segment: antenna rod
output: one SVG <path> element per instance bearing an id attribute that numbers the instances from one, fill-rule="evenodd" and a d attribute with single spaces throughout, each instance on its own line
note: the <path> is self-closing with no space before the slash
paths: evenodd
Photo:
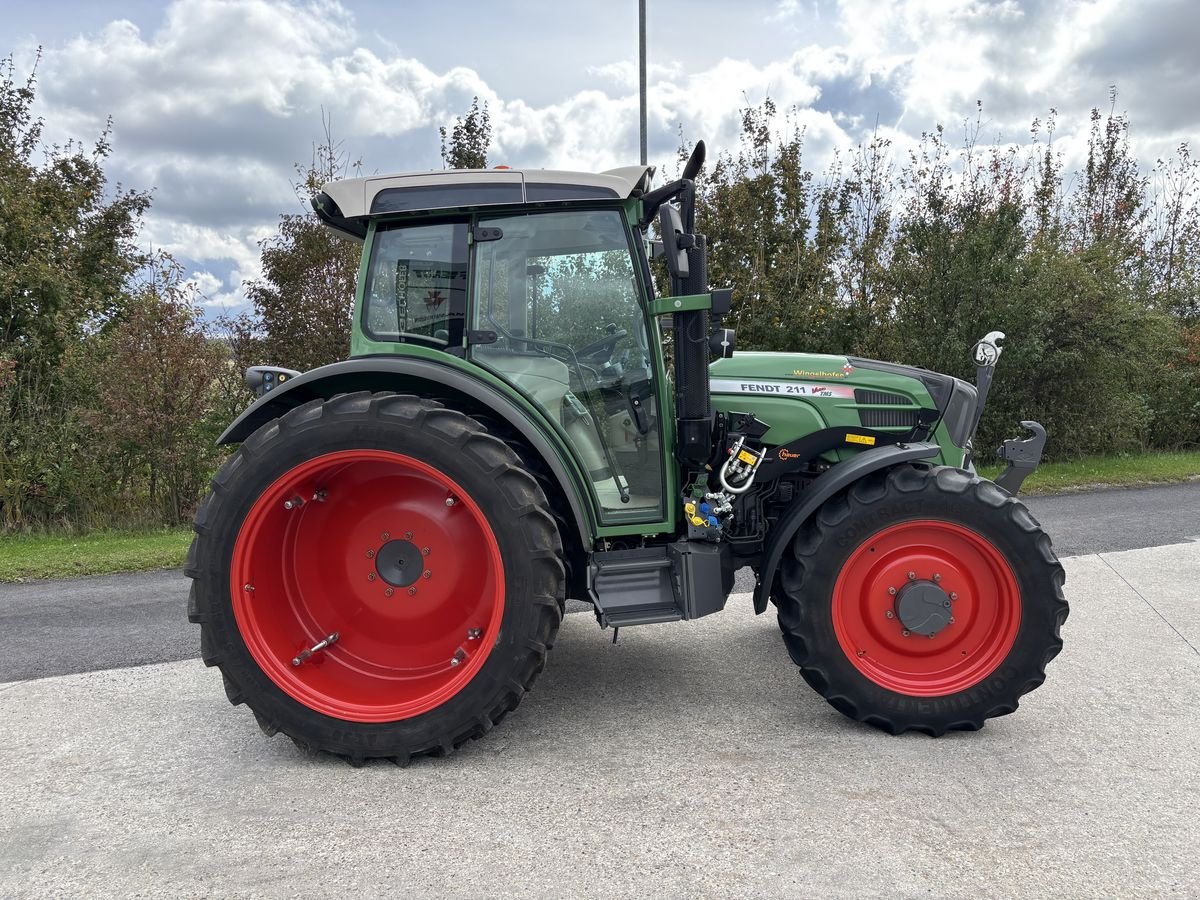
<path id="1" fill-rule="evenodd" d="M 646 51 L 646 0 L 639 0 L 639 80 L 640 102 L 640 162 L 643 166 L 647 164 L 647 74 Z"/>

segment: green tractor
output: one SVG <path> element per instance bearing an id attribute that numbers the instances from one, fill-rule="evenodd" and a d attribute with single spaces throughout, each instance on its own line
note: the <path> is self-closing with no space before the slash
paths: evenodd
<path id="1" fill-rule="evenodd" d="M 518 705 L 544 666 L 569 598 L 587 603 L 604 629 L 697 619 L 722 610 L 743 566 L 754 572 L 754 612 L 775 606 L 785 645 L 807 683 L 846 716 L 893 733 L 980 729 L 987 718 L 1013 712 L 1061 648 L 1064 573 L 1038 523 L 1013 495 L 1039 461 L 1046 432 L 1027 421 L 1032 438 L 1004 442 L 1008 468 L 994 484 L 974 473 L 971 445 L 1003 338 L 997 331 L 976 344 L 977 385 L 922 369 L 847 356 L 733 352 L 729 291 L 708 288 L 705 238 L 694 229 L 694 179 L 704 162 L 701 143 L 676 182 L 652 189 L 653 168 L 637 165 L 596 174 L 499 168 L 366 177 L 329 183 L 312 203 L 325 225 L 363 244 L 350 360 L 305 372 L 254 366 L 246 379 L 260 396 L 220 438 L 241 445 L 218 472 L 195 519 L 188 618 L 200 625 L 203 661 L 220 667 L 230 701 L 249 704 L 265 733 L 286 732 L 299 746 L 363 760 L 445 754 L 488 731 Z M 670 296 L 655 296 L 650 261 L 662 254 L 670 274 Z"/>

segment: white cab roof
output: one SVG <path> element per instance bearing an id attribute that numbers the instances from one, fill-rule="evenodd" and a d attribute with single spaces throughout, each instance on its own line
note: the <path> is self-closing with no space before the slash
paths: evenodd
<path id="1" fill-rule="evenodd" d="M 457 207 L 581 200 L 624 199 L 646 193 L 655 169 L 650 166 L 628 166 L 597 173 L 586 173 L 540 169 L 456 169 L 428 172 L 379 175 L 330 182 L 323 186 L 322 191 L 336 203 L 342 217 L 347 219 L 401 212 Z"/>

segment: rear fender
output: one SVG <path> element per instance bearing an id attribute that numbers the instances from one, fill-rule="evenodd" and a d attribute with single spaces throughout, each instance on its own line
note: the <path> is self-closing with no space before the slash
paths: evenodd
<path id="1" fill-rule="evenodd" d="M 424 359 L 396 357 L 367 357 L 353 359 L 310 370 L 259 398 L 238 417 L 218 439 L 218 445 L 242 442 L 263 425 L 314 399 L 327 399 L 340 394 L 358 391 L 397 391 L 431 397 L 459 396 L 469 411 L 480 411 L 503 420 L 517 432 L 540 457 L 560 488 L 581 541 L 588 540 L 592 534 L 581 492 L 542 425 L 533 420 L 510 398 L 494 387 L 455 368 Z"/>
<path id="2" fill-rule="evenodd" d="M 801 498 L 780 520 L 769 536 L 759 571 L 754 597 L 755 613 L 760 614 L 766 610 L 777 570 L 783 554 L 802 525 L 830 498 L 870 473 L 904 463 L 937 457 L 942 449 L 935 443 L 909 443 L 883 446 L 861 452 L 852 458 L 836 465 L 813 481 Z"/>

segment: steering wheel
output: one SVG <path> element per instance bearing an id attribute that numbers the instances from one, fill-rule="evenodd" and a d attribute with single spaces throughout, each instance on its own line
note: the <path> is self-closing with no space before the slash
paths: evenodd
<path id="1" fill-rule="evenodd" d="M 597 363 L 607 361 L 612 355 L 618 342 L 628 336 L 628 331 L 610 323 L 606 329 L 608 336 L 584 346 L 577 351 L 577 356 L 590 358 Z"/>

